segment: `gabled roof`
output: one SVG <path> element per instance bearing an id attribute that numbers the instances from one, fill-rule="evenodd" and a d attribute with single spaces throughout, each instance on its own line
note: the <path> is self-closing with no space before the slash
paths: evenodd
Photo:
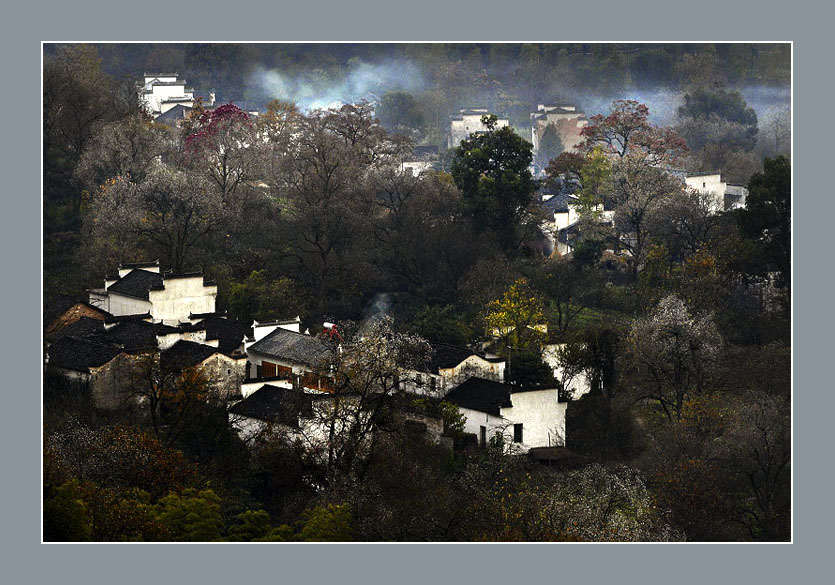
<path id="1" fill-rule="evenodd" d="M 217 339 L 219 343 L 218 348 L 223 352 L 232 352 L 240 347 L 245 337 L 251 337 L 252 333 L 252 329 L 237 321 L 217 316 L 210 316 L 202 319 L 198 325 L 205 328 L 206 332 L 206 340 L 213 340 Z"/>
<path id="2" fill-rule="evenodd" d="M 115 315 L 109 315 L 105 317 L 105 323 L 111 324 L 112 323 L 119 323 L 129 321 L 143 321 L 152 318 L 149 310 L 148 312 L 142 314 L 122 315 L 117 316 Z"/>
<path id="3" fill-rule="evenodd" d="M 47 353 L 49 365 L 84 372 L 89 372 L 91 368 L 101 366 L 109 362 L 122 352 L 121 348 L 85 339 L 66 337 L 57 341 L 49 347 Z"/>
<path id="4" fill-rule="evenodd" d="M 104 320 L 82 316 L 77 321 L 65 326 L 46 336 L 49 341 L 55 342 L 66 337 L 84 338 L 104 333 Z"/>
<path id="5" fill-rule="evenodd" d="M 163 274 L 148 271 L 140 269 L 134 269 L 123 277 L 112 284 L 106 290 L 139 299 L 149 300 L 149 290 L 163 285 Z"/>
<path id="6" fill-rule="evenodd" d="M 270 422 L 282 424 L 297 428 L 300 416 L 310 416 L 312 410 L 311 403 L 311 396 L 300 391 L 269 385 L 264 386 L 246 398 L 232 406 L 228 411 L 233 414 Z"/>
<path id="7" fill-rule="evenodd" d="M 149 349 L 158 347 L 156 336 L 157 326 L 158 325 L 140 320 L 129 320 L 121 323 L 104 332 L 100 337 L 101 340 L 111 344 L 121 346 L 127 351 L 135 351 L 143 349 Z"/>
<path id="8" fill-rule="evenodd" d="M 543 209 L 548 210 L 554 213 L 566 213 L 569 211 L 568 206 L 571 203 L 577 203 L 578 198 L 570 194 L 563 192 L 559 192 L 540 204 Z"/>
<path id="9" fill-rule="evenodd" d="M 511 407 L 510 393 L 514 388 L 507 384 L 475 377 L 471 377 L 446 395 L 445 400 L 461 407 L 482 412 L 496 416 L 500 416 L 500 407 Z"/>
<path id="10" fill-rule="evenodd" d="M 287 329 L 278 328 L 248 348 L 248 351 L 274 357 L 282 360 L 304 365 L 311 366 L 317 363 L 331 353 L 331 348 L 321 341 L 311 336 L 286 330 Z"/>
<path id="11" fill-rule="evenodd" d="M 218 349 L 210 346 L 190 341 L 180 340 L 169 348 L 161 352 L 161 362 L 164 366 L 179 369 L 183 369 L 195 366 L 201 363 L 216 353 L 219 353 Z"/>

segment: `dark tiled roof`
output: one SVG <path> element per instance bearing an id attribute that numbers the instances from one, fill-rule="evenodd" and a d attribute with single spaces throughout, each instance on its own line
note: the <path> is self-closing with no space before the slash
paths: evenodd
<path id="1" fill-rule="evenodd" d="M 147 319 L 151 319 L 150 311 L 142 314 L 124 315 L 117 316 L 113 315 L 109 315 L 105 317 L 105 323 L 119 323 L 129 321 L 143 321 Z"/>
<path id="2" fill-rule="evenodd" d="M 577 198 L 567 193 L 561 192 L 554 195 L 546 201 L 541 202 L 541 207 L 554 213 L 568 213 L 568 204 L 576 202 Z"/>
<path id="3" fill-rule="evenodd" d="M 243 342 L 244 337 L 251 336 L 252 332 L 250 328 L 237 321 L 217 316 L 210 316 L 202 320 L 198 325 L 205 327 L 206 333 L 206 340 L 218 340 L 219 344 L 218 348 L 223 352 L 231 352 L 239 348 Z"/>
<path id="4" fill-rule="evenodd" d="M 218 349 L 210 346 L 190 341 L 180 340 L 166 350 L 161 353 L 161 361 L 163 365 L 176 369 L 182 369 L 192 367 L 199 364 L 216 353 L 218 353 Z"/>
<path id="5" fill-rule="evenodd" d="M 161 274 L 139 269 L 135 269 L 108 287 L 108 291 L 136 298 L 149 300 L 149 290 L 163 285 L 163 275 Z"/>
<path id="6" fill-rule="evenodd" d="M 274 357 L 291 362 L 310 366 L 315 364 L 331 353 L 329 346 L 311 336 L 293 332 L 280 328 L 278 328 L 251 346 L 248 351 Z"/>
<path id="7" fill-rule="evenodd" d="M 451 345 L 439 343 L 430 343 L 433 352 L 429 364 L 430 371 L 437 373 L 439 369 L 453 368 L 472 355 L 479 355 L 469 349 Z"/>
<path id="8" fill-rule="evenodd" d="M 294 427 L 299 427 L 299 416 L 310 416 L 312 412 L 311 396 L 297 390 L 283 388 L 270 385 L 265 385 L 242 401 L 237 403 L 228 410 L 232 414 L 248 417 L 269 422 L 283 424 Z"/>
<path id="9" fill-rule="evenodd" d="M 154 261 L 143 262 L 131 263 L 120 263 L 120 269 L 138 269 L 152 267 L 159 267 L 159 259 Z"/>
<path id="10" fill-rule="evenodd" d="M 59 329 L 59 330 L 47 336 L 48 341 L 54 342 L 67 337 L 83 338 L 103 334 L 104 332 L 104 321 L 102 320 L 82 316 L 76 321 Z"/>
<path id="11" fill-rule="evenodd" d="M 157 347 L 157 342 L 156 335 L 157 327 L 155 324 L 140 320 L 130 320 L 121 323 L 104 332 L 100 339 L 105 342 L 123 347 L 127 351 L 133 351 Z"/>
<path id="12" fill-rule="evenodd" d="M 119 348 L 114 346 L 83 339 L 66 337 L 57 341 L 49 347 L 47 353 L 50 366 L 55 366 L 83 372 L 89 372 L 89 368 L 101 366 L 109 362 L 123 351 Z"/>
<path id="13" fill-rule="evenodd" d="M 510 391 L 514 388 L 509 385 L 479 378 L 472 377 L 446 395 L 445 400 L 461 407 L 482 412 L 496 416 L 500 416 L 500 408 L 513 406 L 510 400 Z"/>

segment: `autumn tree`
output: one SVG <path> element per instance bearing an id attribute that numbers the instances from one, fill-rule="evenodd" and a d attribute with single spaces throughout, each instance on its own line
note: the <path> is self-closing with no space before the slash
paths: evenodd
<path id="1" fill-rule="evenodd" d="M 664 170 L 654 166 L 647 166 L 641 158 L 630 158 L 618 162 L 613 173 L 613 234 L 616 240 L 616 246 L 629 252 L 631 259 L 633 275 L 637 274 L 646 257 L 654 216 L 660 209 L 663 204 L 682 190 L 680 182 Z"/>
<path id="2" fill-rule="evenodd" d="M 527 280 L 519 279 L 506 290 L 501 299 L 495 299 L 487 305 L 484 319 L 488 334 L 500 339 L 503 346 L 516 349 L 528 347 L 532 344 L 540 342 L 544 336 L 541 327 L 544 322 L 544 311 L 542 301 L 536 297 L 533 291 L 529 288 Z"/>
<path id="3" fill-rule="evenodd" d="M 285 258 L 289 274 L 311 292 L 311 311 L 321 314 L 325 309 L 326 299 L 342 298 L 348 306 L 374 276 L 370 271 L 369 224 L 373 203 L 365 187 L 367 177 L 384 147 L 385 135 L 373 121 L 367 108 L 359 107 L 315 112 L 299 119 L 299 130 L 292 147 L 282 163 L 269 178 L 273 192 L 280 193 L 284 219 L 282 223 Z"/>
<path id="4" fill-rule="evenodd" d="M 81 203 L 81 193 L 73 179 L 74 170 L 94 133 L 97 125 L 122 119 L 127 116 L 139 113 L 138 100 L 122 91 L 120 85 L 103 71 L 97 49 L 93 45 L 59 45 L 44 54 L 43 69 L 43 118 L 44 196 L 48 202 L 71 201 L 76 213 Z"/>
<path id="5" fill-rule="evenodd" d="M 615 100 L 608 115 L 598 114 L 590 118 L 589 124 L 582 129 L 581 134 L 584 140 L 580 147 L 589 152 L 597 145 L 603 146 L 606 153 L 621 159 L 631 157 L 649 166 L 663 165 L 674 162 L 687 151 L 687 145 L 683 138 L 670 128 L 653 126 L 649 122 L 649 107 L 634 100 Z"/>
<path id="6" fill-rule="evenodd" d="M 257 176 L 258 157 L 257 152 L 262 140 L 256 135 L 256 126 L 248 114 L 232 104 L 226 104 L 212 110 L 205 111 L 200 117 L 189 135 L 185 139 L 185 160 L 188 166 L 201 176 L 217 190 L 224 204 L 230 204 L 239 186 Z"/>
<path id="7" fill-rule="evenodd" d="M 148 351 L 137 356 L 135 365 L 128 383 L 131 391 L 146 407 L 155 436 L 168 447 L 175 443 L 189 423 L 191 418 L 200 405 L 210 399 L 215 389 L 215 382 L 207 374 L 197 367 L 185 366 L 165 358 L 157 351 Z"/>

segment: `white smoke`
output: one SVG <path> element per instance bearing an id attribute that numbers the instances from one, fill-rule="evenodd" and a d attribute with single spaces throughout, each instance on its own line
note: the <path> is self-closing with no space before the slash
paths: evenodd
<path id="1" fill-rule="evenodd" d="M 388 91 L 420 91 L 424 86 L 424 77 L 418 66 L 409 61 L 398 60 L 375 64 L 365 62 L 359 59 L 352 59 L 348 62 L 347 73 L 336 77 L 321 69 L 316 69 L 302 75 L 289 76 L 276 69 L 256 68 L 251 75 L 251 83 L 271 99 L 279 99 L 296 103 L 304 111 L 337 107 L 345 103 L 354 103 L 363 99 L 371 99 Z"/>

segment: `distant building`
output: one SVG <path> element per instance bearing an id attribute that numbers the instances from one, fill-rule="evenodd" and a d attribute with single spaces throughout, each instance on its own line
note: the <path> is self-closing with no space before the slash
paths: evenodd
<path id="1" fill-rule="evenodd" d="M 566 151 L 574 150 L 582 142 L 581 131 L 589 123 L 583 111 L 578 111 L 574 105 L 552 105 L 538 104 L 537 111 L 530 114 L 532 130 L 531 135 L 534 155 L 538 153 L 540 142 L 545 129 L 550 125 L 554 126 Z"/>
<path id="2" fill-rule="evenodd" d="M 438 150 L 437 146 L 415 146 L 410 156 L 406 157 L 401 161 L 400 170 L 404 174 L 412 176 L 419 176 L 427 171 L 434 169 L 437 165 L 438 159 Z"/>
<path id="3" fill-rule="evenodd" d="M 553 216 L 553 223 L 549 221 L 543 225 L 543 232 L 548 240 L 550 253 L 555 251 L 561 256 L 571 253 L 574 247 L 574 242 L 580 235 L 580 205 L 579 198 L 572 193 L 564 191 L 554 192 L 544 190 L 541 194 L 541 208 L 548 214 Z M 613 222 L 614 215 L 613 210 L 598 206 L 600 224 L 609 225 Z"/>
<path id="4" fill-rule="evenodd" d="M 716 171 L 689 173 L 684 177 L 687 187 L 700 193 L 712 196 L 711 208 L 714 213 L 733 209 L 744 208 L 748 192 L 745 186 L 723 182 L 720 173 Z"/>
<path id="5" fill-rule="evenodd" d="M 177 73 L 145 73 L 143 82 L 140 91 L 140 99 L 147 112 L 155 118 L 165 113 L 170 109 L 178 105 L 182 105 L 191 108 L 194 104 L 194 89 L 187 87 L 186 81 L 179 79 Z"/>
<path id="6" fill-rule="evenodd" d="M 461 141 L 466 139 L 474 134 L 487 132 L 487 128 L 481 121 L 482 116 L 489 115 L 491 112 L 485 107 L 481 108 L 467 108 L 459 110 L 459 112 L 450 116 L 450 131 L 447 138 L 447 147 L 450 149 L 458 147 Z M 509 126 L 509 119 L 502 115 L 498 115 L 496 129 Z"/>

